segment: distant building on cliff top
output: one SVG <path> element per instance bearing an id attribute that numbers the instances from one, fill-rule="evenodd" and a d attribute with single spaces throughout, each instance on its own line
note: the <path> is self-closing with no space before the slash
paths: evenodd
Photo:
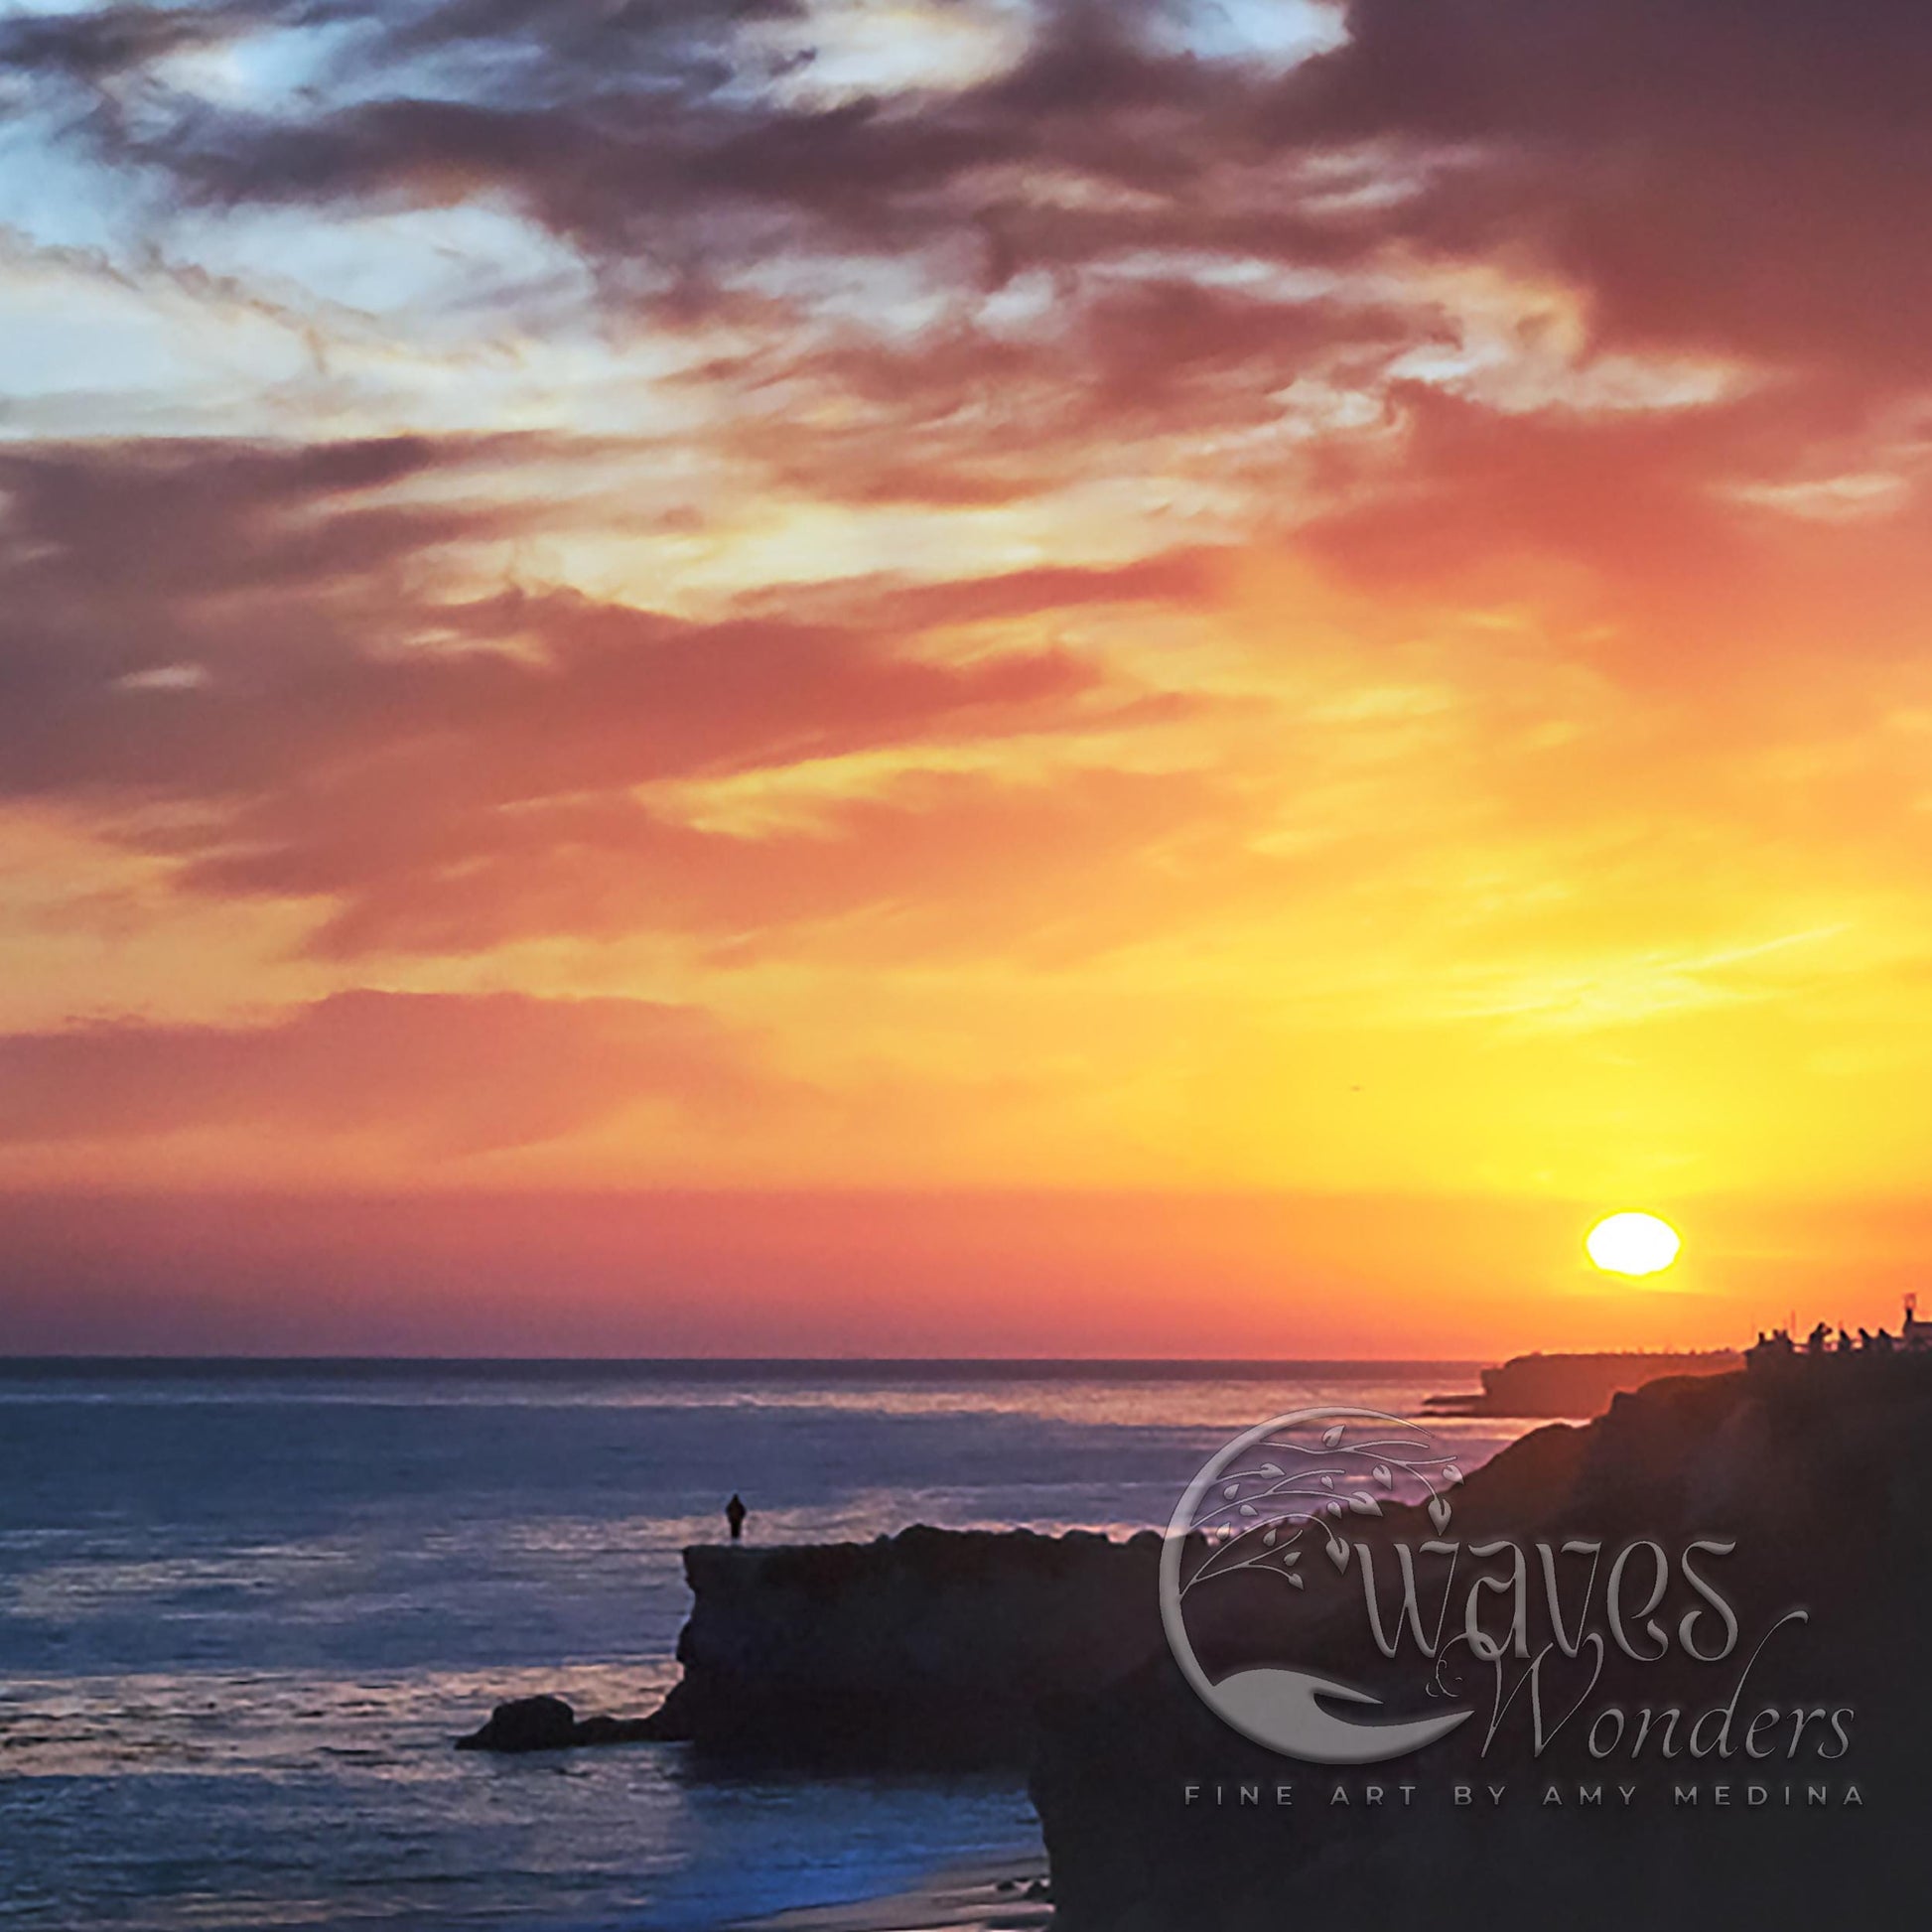
<path id="1" fill-rule="evenodd" d="M 1861 1327 L 1856 1338 L 1841 1325 L 1834 1335 L 1829 1325 L 1820 1321 L 1800 1345 L 1787 1326 L 1759 1333 L 1754 1345 L 1745 1352 L 1746 1369 L 1757 1371 L 1780 1368 L 1795 1361 L 1857 1356 L 1863 1359 L 1907 1354 L 1932 1358 L 1932 1321 L 1921 1321 L 1917 1315 L 1917 1296 L 1909 1293 L 1904 1297 L 1902 1330 L 1896 1337 L 1882 1327 L 1875 1334 Z"/>

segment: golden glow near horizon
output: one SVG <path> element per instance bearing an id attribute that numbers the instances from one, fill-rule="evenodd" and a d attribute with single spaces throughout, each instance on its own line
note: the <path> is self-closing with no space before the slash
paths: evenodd
<path id="1" fill-rule="evenodd" d="M 1680 1235 L 1669 1223 L 1654 1214 L 1624 1210 L 1601 1219 L 1588 1231 L 1585 1246 L 1593 1264 L 1603 1271 L 1631 1277 L 1645 1277 L 1662 1272 L 1676 1261 L 1682 1246 Z"/>

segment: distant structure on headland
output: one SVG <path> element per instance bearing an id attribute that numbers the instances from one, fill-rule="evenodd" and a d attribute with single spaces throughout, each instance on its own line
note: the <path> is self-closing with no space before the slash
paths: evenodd
<path id="1" fill-rule="evenodd" d="M 1529 1354 L 1480 1370 L 1481 1393 L 1434 1395 L 1426 1403 L 1426 1413 L 1436 1416 L 1584 1419 L 1604 1413 L 1618 1394 L 1629 1393 L 1657 1379 L 1735 1373 L 1744 1363 L 1736 1351 L 1721 1350 L 1696 1353 L 1662 1353 Z"/>
<path id="2" fill-rule="evenodd" d="M 1757 1372 L 1781 1369 L 1797 1363 L 1857 1357 L 1862 1360 L 1907 1355 L 1921 1357 L 1932 1365 L 1932 1321 L 1921 1321 L 1917 1315 L 1917 1296 L 1909 1293 L 1904 1297 L 1902 1328 L 1896 1337 L 1883 1327 L 1874 1333 L 1861 1327 L 1855 1338 L 1842 1324 L 1835 1331 L 1821 1320 L 1800 1344 L 1787 1326 L 1759 1333 L 1754 1345 L 1745 1352 L 1746 1369 Z"/>

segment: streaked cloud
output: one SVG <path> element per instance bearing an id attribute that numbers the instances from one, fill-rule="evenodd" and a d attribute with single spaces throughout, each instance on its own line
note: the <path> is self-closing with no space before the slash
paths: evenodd
<path id="1" fill-rule="evenodd" d="M 642 1002 L 545 1002 L 518 995 L 400 995 L 364 991 L 340 994 L 253 1024 L 172 1025 L 123 1020 L 34 1034 L 0 1035 L 0 1142 L 107 1145 L 216 1131 L 356 1140 L 402 1158 L 474 1156 L 549 1142 L 657 1102 L 704 1116 L 741 1113 L 771 1090 L 753 1070 L 744 1045 L 700 1013 Z"/>

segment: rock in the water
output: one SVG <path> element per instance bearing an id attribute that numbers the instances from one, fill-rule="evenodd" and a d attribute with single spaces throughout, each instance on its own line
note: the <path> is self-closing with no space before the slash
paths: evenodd
<path id="1" fill-rule="evenodd" d="M 554 1696 L 542 1695 L 509 1701 L 495 1706 L 488 1721 L 475 1732 L 458 1740 L 458 1748 L 514 1753 L 570 1747 L 580 1741 L 578 1721 L 570 1704 Z"/>
<path id="2" fill-rule="evenodd" d="M 457 1748 L 511 1753 L 664 1740 L 677 1735 L 654 1717 L 621 1719 L 602 1714 L 578 1720 L 571 1705 L 558 1697 L 542 1695 L 497 1704 L 488 1721 L 475 1732 L 457 1740 Z"/>
<path id="3" fill-rule="evenodd" d="M 579 1721 L 573 1742 L 578 1745 L 585 1746 L 661 1740 L 664 1735 L 651 1717 L 622 1719 L 607 1716 L 595 1716 Z"/>

